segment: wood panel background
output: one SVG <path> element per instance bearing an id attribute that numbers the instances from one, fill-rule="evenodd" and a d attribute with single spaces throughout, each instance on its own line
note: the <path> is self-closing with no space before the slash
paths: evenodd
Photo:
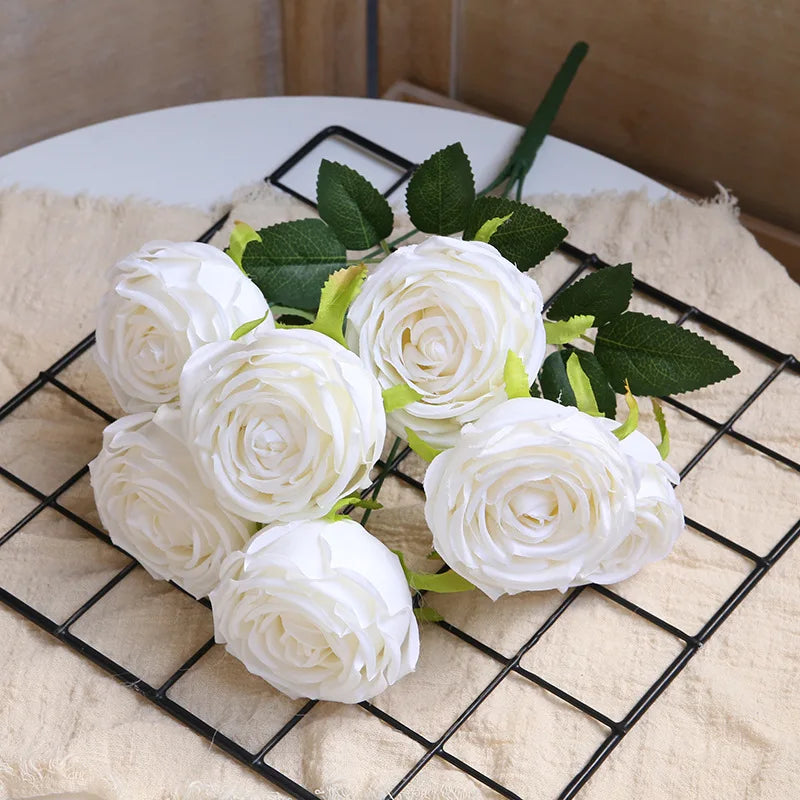
<path id="1" fill-rule="evenodd" d="M 281 93 L 282 73 L 279 0 L 115 0 L 1 0 L 0 5 L 0 154 L 50 136 L 102 120 L 161 107 L 225 98 Z"/>
<path id="2" fill-rule="evenodd" d="M 800 266 L 800 92 L 800 2 L 793 0 L 609 0 L 559 0 L 379 0 L 380 88 L 383 94 L 400 81 L 408 81 L 506 119 L 525 123 L 572 43 L 583 38 L 592 46 L 557 120 L 553 133 L 623 162 L 659 180 L 704 197 L 715 194 L 717 180 L 735 193 L 744 212 L 762 220 L 754 226 L 766 247 Z M 349 58 L 363 61 L 365 50 L 338 48 L 332 40 L 352 42 L 365 35 L 366 0 L 283 0 L 284 13 L 293 19 L 291 30 L 284 26 L 286 93 L 363 94 L 364 78 L 338 65 Z M 329 25 L 308 22 L 322 12 L 337 23 Z M 319 67 L 308 66 L 315 53 L 322 55 Z"/>

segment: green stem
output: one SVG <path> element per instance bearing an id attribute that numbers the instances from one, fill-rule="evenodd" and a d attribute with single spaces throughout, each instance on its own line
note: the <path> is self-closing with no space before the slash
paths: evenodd
<path id="1" fill-rule="evenodd" d="M 372 500 L 376 500 L 380 492 L 384 482 L 390 471 L 398 450 L 402 442 L 400 438 L 396 437 L 385 462 L 382 470 L 378 478 L 372 491 Z M 360 525 L 365 526 L 371 514 L 372 509 L 365 509 Z"/>
<path id="2" fill-rule="evenodd" d="M 592 338 L 584 334 L 580 334 L 580 338 L 589 343 L 593 345 L 595 345 L 595 339 Z"/>
<path id="3" fill-rule="evenodd" d="M 383 251 L 386 255 L 390 255 L 392 251 L 390 246 L 385 239 L 380 239 L 380 246 Z"/>

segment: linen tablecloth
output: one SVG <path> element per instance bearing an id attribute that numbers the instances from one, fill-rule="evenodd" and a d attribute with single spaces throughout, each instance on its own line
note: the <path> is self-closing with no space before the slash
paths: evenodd
<path id="1" fill-rule="evenodd" d="M 800 547 L 795 547 L 760 583 L 603 765 L 580 795 L 588 799 L 797 798 L 800 659 Z M 49 792 L 90 791 L 107 800 L 266 798 L 283 795 L 19 615 L 0 605 L 0 798 L 20 798 Z M 11 190 L 0 196 L 0 283 L 2 291 L 0 401 L 12 395 L 90 330 L 108 265 L 149 239 L 194 239 L 216 216 L 196 210 Z M 735 203 L 726 196 L 700 206 L 678 198 L 651 204 L 643 194 L 533 198 L 568 226 L 570 242 L 613 262 L 632 261 L 636 275 L 787 352 L 800 352 L 800 289 L 737 221 Z M 450 752 L 527 798 L 553 798 L 602 740 L 605 729 L 547 692 L 515 675 L 505 680 L 446 746 Z M 678 640 L 588 590 L 526 656 L 521 664 L 614 718 L 621 718 L 679 650 Z M 424 751 L 360 708 L 320 703 L 269 755 L 268 762 L 325 798 L 382 798 Z M 211 635 L 210 612 L 137 568 L 72 630 L 152 684 L 158 684 Z M 798 518 L 799 475 L 727 437 L 689 474 L 679 490 L 687 515 L 764 554 Z M 54 619 L 63 620 L 117 571 L 125 558 L 50 509 L 41 513 L 0 548 L 0 583 Z M 101 422 L 55 389 L 43 389 L 0 424 L 0 463 L 48 493 L 89 460 L 100 446 Z M 745 558 L 688 529 L 669 558 L 616 587 L 619 593 L 694 634 L 751 568 Z M 376 704 L 432 740 L 439 736 L 501 667 L 437 626 L 425 625 L 418 671 L 376 700 Z M 258 749 L 301 706 L 274 692 L 216 645 L 170 692 L 170 696 L 249 749 Z M 431 600 L 448 620 L 510 656 L 561 600 L 556 591 L 491 601 L 476 592 Z M 743 416 L 735 428 L 796 459 L 800 434 L 797 377 L 784 373 Z M 386 542 L 420 560 L 431 546 L 416 494 L 390 479 L 369 527 Z M 741 366 L 741 376 L 687 398 L 714 419 L 725 420 L 773 366 L 744 348 L 706 331 Z M 435 758 L 400 796 L 413 800 L 492 797 L 497 795 Z M 259 226 L 308 214 L 306 207 L 259 187 L 241 193 L 232 216 Z M 714 430 L 669 407 L 673 466 L 681 468 Z M 89 352 L 59 377 L 113 415 L 119 413 Z M 35 506 L 32 498 L 0 478 L 0 530 L 5 530 Z M 63 506 L 97 522 L 85 477 L 61 497 Z M 564 278 L 572 266 L 557 254 L 534 272 L 546 295 Z M 637 297 L 632 307 L 674 318 L 674 313 Z"/>

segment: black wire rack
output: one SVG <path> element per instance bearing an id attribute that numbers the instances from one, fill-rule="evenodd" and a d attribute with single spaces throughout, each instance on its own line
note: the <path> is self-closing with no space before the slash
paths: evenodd
<path id="1" fill-rule="evenodd" d="M 750 566 L 743 580 L 695 633 L 685 631 L 607 587 L 594 584 L 569 591 L 543 623 L 538 626 L 512 656 L 504 655 L 469 633 L 443 620 L 435 624 L 496 663 L 497 673 L 436 739 L 428 738 L 370 702 L 360 704 L 361 709 L 422 747 L 422 755 L 386 795 L 386 800 L 399 797 L 431 760 L 439 759 L 460 770 L 501 797 L 517 799 L 521 796 L 448 751 L 447 744 L 484 702 L 512 674 L 545 690 L 600 724 L 605 732 L 602 743 L 557 796 L 561 800 L 575 797 L 586 782 L 702 647 L 800 536 L 800 518 L 773 545 L 766 555 L 760 555 L 721 533 L 687 517 L 688 527 L 745 558 Z M 681 650 L 621 719 L 614 719 L 521 665 L 522 658 L 558 623 L 581 594 L 595 592 L 675 638 Z M 126 565 L 60 623 L 0 585 L 0 600 L 222 750 L 294 798 L 316 800 L 320 795 L 267 763 L 266 757 L 298 724 L 325 703 L 309 700 L 287 720 L 274 719 L 276 733 L 256 749 L 248 748 L 170 697 L 170 691 L 215 645 L 210 638 L 158 685 L 149 683 L 73 632 L 73 625 L 138 568 L 137 562 L 128 559 Z M 694 469 L 721 440 L 732 439 L 797 473 L 800 463 L 734 429 L 740 417 L 782 373 L 800 374 L 798 360 L 711 316 L 690 304 L 636 279 L 634 291 L 677 312 L 679 323 L 699 323 L 744 347 L 772 365 L 768 375 L 725 420 L 717 420 L 673 397 L 664 400 L 710 429 L 710 437 L 681 470 L 682 477 Z M 0 536 L 0 562 L 4 546 L 47 508 L 62 515 L 110 547 L 114 547 L 104 532 L 62 502 L 63 495 L 89 472 L 85 465 L 52 491 L 45 492 L 0 464 L 0 476 L 32 497 L 36 505 Z M 94 346 L 93 333 L 73 347 L 0 408 L 0 423 L 46 387 L 69 396 L 91 412 L 100 427 L 114 420 L 112 416 L 59 377 L 68 366 Z M 385 194 L 397 188 L 416 167 L 412 162 L 340 126 L 329 127 L 315 136 L 266 179 L 314 207 L 314 202 L 281 181 L 288 171 L 322 142 L 332 136 L 345 139 L 396 167 L 401 175 Z M 545 305 L 584 273 L 608 266 L 597 256 L 565 242 L 559 249 L 576 266 Z M 380 468 L 421 493 L 423 485 L 402 467 L 410 452 L 407 447 Z M 208 242 L 227 220 L 223 217 L 197 239 Z"/>

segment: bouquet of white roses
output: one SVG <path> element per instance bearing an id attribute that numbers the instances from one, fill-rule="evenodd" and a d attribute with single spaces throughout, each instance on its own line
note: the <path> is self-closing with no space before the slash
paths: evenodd
<path id="1" fill-rule="evenodd" d="M 97 357 L 126 416 L 106 428 L 101 454 L 89 465 L 99 514 L 113 541 L 133 555 L 155 577 L 171 580 L 196 597 L 210 596 L 217 639 L 256 674 L 288 695 L 355 703 L 371 698 L 415 668 L 419 650 L 417 618 L 434 616 L 414 602 L 422 591 L 480 590 L 491 596 L 620 581 L 668 554 L 684 523 L 674 489 L 679 477 L 667 464 L 668 436 L 659 404 L 652 402 L 662 435 L 658 446 L 637 430 L 640 398 L 693 390 L 736 374 L 735 365 L 711 343 L 675 324 L 627 310 L 634 285 L 629 263 L 596 271 L 561 292 L 544 317 L 541 291 L 529 272 L 560 244 L 568 232 L 545 212 L 505 196 L 520 186 L 543 133 L 539 118 L 491 189 L 505 183 L 503 196 L 476 194 L 469 160 L 458 143 L 442 149 L 417 168 L 408 185 L 405 203 L 419 242 L 398 247 L 410 234 L 391 240 L 395 215 L 384 197 L 362 176 L 340 163 L 322 162 L 317 187 L 319 217 L 258 229 L 237 222 L 226 252 L 205 244 L 153 242 L 115 265 L 100 309 Z M 356 507 L 379 508 L 373 473 L 388 430 L 430 463 L 425 476 L 425 513 L 433 549 L 447 566 L 437 573 L 415 573 L 347 513 Z M 617 421 L 617 395 L 625 395 L 625 419 Z"/>

